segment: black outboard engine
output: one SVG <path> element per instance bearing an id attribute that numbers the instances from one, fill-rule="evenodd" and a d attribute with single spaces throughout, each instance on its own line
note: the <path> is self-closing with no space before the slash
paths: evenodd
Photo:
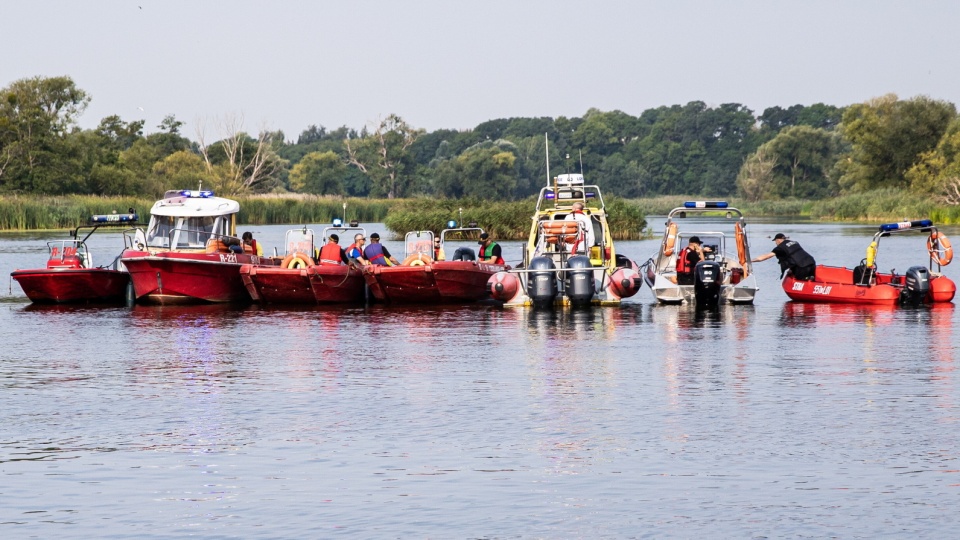
<path id="1" fill-rule="evenodd" d="M 589 305 L 595 293 L 593 271 L 590 259 L 586 256 L 582 255 L 578 255 L 568 259 L 567 264 L 568 269 L 564 277 L 565 292 L 570 301 L 573 306 L 578 306 Z"/>
<path id="2" fill-rule="evenodd" d="M 900 294 L 899 300 L 902 305 L 921 305 L 926 299 L 930 290 L 930 274 L 928 268 L 921 266 L 914 266 L 907 270 L 904 277 L 904 286 Z"/>
<path id="3" fill-rule="evenodd" d="M 558 293 L 556 270 L 553 260 L 547 257 L 534 257 L 529 264 L 529 277 L 527 287 L 527 293 L 533 302 L 535 306 L 547 306 L 552 305 Z"/>
<path id="4" fill-rule="evenodd" d="M 476 257 L 475 253 L 473 249 L 468 247 L 460 247 L 455 250 L 452 260 L 455 261 L 475 261 Z"/>
<path id="5" fill-rule="evenodd" d="M 722 280 L 721 266 L 717 261 L 699 261 L 694 270 L 694 287 L 695 303 L 698 308 L 713 308 L 719 305 Z"/>

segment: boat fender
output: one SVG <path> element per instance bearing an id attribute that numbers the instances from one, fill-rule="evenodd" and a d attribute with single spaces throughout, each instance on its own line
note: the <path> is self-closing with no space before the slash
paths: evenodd
<path id="1" fill-rule="evenodd" d="M 735 234 L 736 244 L 740 266 L 745 268 L 747 262 L 746 243 L 746 237 L 743 225 L 739 222 L 735 222 Z"/>
<path id="2" fill-rule="evenodd" d="M 295 252 L 286 256 L 281 263 L 281 267 L 291 269 L 293 269 L 316 266 L 312 257 L 300 252 Z"/>
<path id="3" fill-rule="evenodd" d="M 664 247 L 663 254 L 668 257 L 673 255 L 677 239 L 677 232 L 678 228 L 676 223 L 671 223 L 668 227 Z"/>
<path id="4" fill-rule="evenodd" d="M 402 266 L 422 266 L 427 265 L 433 262 L 430 257 L 421 253 L 416 253 L 406 258 L 402 263 Z"/>
<path id="5" fill-rule="evenodd" d="M 927 243 L 927 248 L 931 257 L 938 265 L 945 266 L 949 265 L 952 261 L 953 257 L 953 251 L 951 243 L 945 234 L 935 231 L 929 237 Z"/>
<path id="6" fill-rule="evenodd" d="M 876 257 L 878 245 L 876 241 L 872 241 L 866 250 L 866 256 L 865 265 L 868 267 L 873 267 Z"/>

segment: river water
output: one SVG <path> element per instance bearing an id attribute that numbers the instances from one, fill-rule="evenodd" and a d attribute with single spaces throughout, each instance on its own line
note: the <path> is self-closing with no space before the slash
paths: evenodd
<path id="1" fill-rule="evenodd" d="M 953 305 L 913 309 L 791 304 L 779 286 L 775 259 L 756 265 L 761 287 L 756 303 L 701 315 L 687 308 L 656 305 L 648 288 L 620 308 L 536 311 L 485 306 L 408 308 L 386 306 L 292 309 L 234 306 L 41 307 L 29 304 L 15 282 L 4 287 L 0 301 L 0 533 L 3 538 L 314 538 L 881 537 L 953 537 L 960 522 L 960 389 L 956 367 L 960 316 Z M 755 255 L 774 247 L 769 238 L 782 230 L 805 246 L 820 262 L 853 266 L 861 259 L 875 227 L 803 223 L 752 223 L 748 228 Z M 44 265 L 46 240 L 63 236 L 57 232 L 0 235 L 0 273 Z M 883 239 L 878 262 L 882 271 L 925 263 L 922 237 Z M 116 255 L 120 235 L 105 233 L 90 241 L 99 265 Z M 659 240 L 618 243 L 619 250 L 641 262 L 652 254 Z M 286 226 L 250 228 L 267 248 L 280 245 Z M 508 263 L 519 259 L 520 244 L 504 242 Z M 386 240 L 386 246 L 402 252 L 401 242 Z"/>

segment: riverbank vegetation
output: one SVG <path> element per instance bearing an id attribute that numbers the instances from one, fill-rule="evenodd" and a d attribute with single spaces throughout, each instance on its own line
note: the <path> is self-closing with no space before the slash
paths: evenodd
<path id="1" fill-rule="evenodd" d="M 31 228 L 42 223 L 56 228 L 83 216 L 58 198 L 68 195 L 118 197 L 104 205 L 122 207 L 128 198 L 141 210 L 168 189 L 203 187 L 234 198 L 248 197 L 241 218 L 253 223 L 326 221 L 345 197 L 359 220 L 387 220 L 391 200 L 501 201 L 505 208 L 534 196 L 550 175 L 583 170 L 589 183 L 600 185 L 608 198 L 671 202 L 689 195 L 698 198 L 735 199 L 753 215 L 803 215 L 821 219 L 884 219 L 925 214 L 956 223 L 960 192 L 960 119 L 954 104 L 924 96 L 902 99 L 892 94 L 845 106 L 821 104 L 770 107 L 758 113 L 736 102 L 711 107 L 700 101 L 648 109 L 635 116 L 619 111 L 588 110 L 582 117 L 493 119 L 468 130 L 421 130 L 394 114 L 359 129 L 311 124 L 294 139 L 279 131 L 247 134 L 240 119 L 220 119 L 198 126 L 192 140 L 182 133 L 185 124 L 170 114 L 149 134 L 143 120 L 108 116 L 94 129 L 79 129 L 77 121 L 93 98 L 67 77 L 21 79 L 0 90 L 0 196 L 14 213 L 0 215 L 0 228 Z M 55 197 L 50 208 L 36 208 L 23 201 L 39 196 Z M 253 196 L 274 193 L 276 201 Z M 216 126 L 216 134 L 204 131 L 204 125 Z M 518 215 L 527 220 L 530 207 Z M 499 213 L 488 216 L 502 224 Z"/>

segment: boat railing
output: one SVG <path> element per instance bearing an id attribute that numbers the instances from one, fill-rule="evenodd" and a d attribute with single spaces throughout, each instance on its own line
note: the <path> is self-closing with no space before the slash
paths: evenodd
<path id="1" fill-rule="evenodd" d="M 588 207 L 601 211 L 605 211 L 605 206 L 599 186 L 593 185 L 559 186 L 542 187 L 538 197 L 536 209 L 538 213 L 548 209 L 555 210 L 571 209 L 574 203 L 579 202 Z M 547 201 L 553 204 L 548 205 Z"/>
<path id="2" fill-rule="evenodd" d="M 80 240 L 74 238 L 47 242 L 49 254 L 47 267 L 67 267 L 76 266 L 76 260 L 82 268 L 91 268 L 93 264 L 92 256 L 84 241 Z"/>

